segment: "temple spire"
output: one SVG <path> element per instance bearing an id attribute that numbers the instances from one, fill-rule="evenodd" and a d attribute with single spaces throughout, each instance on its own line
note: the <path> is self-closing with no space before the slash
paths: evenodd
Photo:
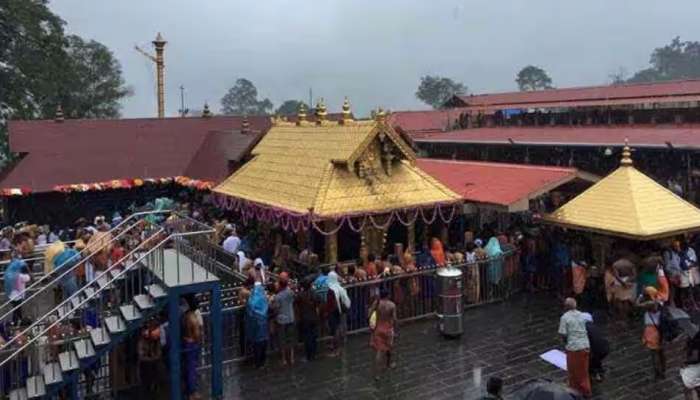
<path id="1" fill-rule="evenodd" d="M 320 125 L 325 121 L 327 114 L 326 107 L 324 103 L 324 99 L 322 97 L 317 104 L 316 109 L 316 123 Z"/>
<path id="2" fill-rule="evenodd" d="M 202 114 L 203 119 L 204 118 L 209 118 L 213 115 L 211 113 L 207 102 L 205 102 Z"/>
<path id="3" fill-rule="evenodd" d="M 59 123 L 64 121 L 64 114 L 62 108 L 63 107 L 59 104 L 58 103 L 55 114 L 55 118 L 54 120 Z"/>
<path id="4" fill-rule="evenodd" d="M 633 163 L 631 156 L 631 150 L 628 144 L 628 139 L 625 139 L 625 144 L 622 151 L 622 159 L 621 157 L 620 165 L 625 166 L 631 166 Z"/>
<path id="5" fill-rule="evenodd" d="M 342 115 L 341 124 L 347 124 L 347 123 L 352 121 L 352 114 L 351 110 L 350 103 L 347 97 L 346 96 L 342 107 Z"/>
<path id="6" fill-rule="evenodd" d="M 306 109 L 306 105 L 302 102 L 300 102 L 298 113 L 298 118 L 297 125 L 301 125 L 305 123 L 306 121 L 307 116 Z"/>
<path id="7" fill-rule="evenodd" d="M 375 115 L 375 120 L 378 122 L 384 122 L 386 115 L 384 111 L 381 107 L 379 107 L 376 112 Z"/>

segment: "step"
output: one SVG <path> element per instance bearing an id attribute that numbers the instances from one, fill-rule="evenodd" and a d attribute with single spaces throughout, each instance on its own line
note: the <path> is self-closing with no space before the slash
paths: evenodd
<path id="1" fill-rule="evenodd" d="M 58 307 L 58 315 L 60 319 L 63 319 L 73 311 L 73 308 L 70 302 L 69 302 Z"/>
<path id="2" fill-rule="evenodd" d="M 105 323 L 108 332 L 112 335 L 123 333 L 126 329 L 126 325 L 123 320 L 120 316 L 112 316 L 105 318 Z"/>
<path id="3" fill-rule="evenodd" d="M 98 328 L 90 330 L 91 339 L 95 347 L 100 347 L 105 346 L 110 343 L 110 336 L 106 329 L 107 328 Z"/>
<path id="4" fill-rule="evenodd" d="M 80 294 L 79 294 L 72 298 L 71 297 L 70 303 L 73 309 L 77 309 L 80 308 L 80 304 L 84 299 L 84 297 Z"/>
<path id="5" fill-rule="evenodd" d="M 96 283 L 100 289 L 101 289 L 108 285 L 110 280 L 110 278 L 108 274 L 103 274 L 103 275 L 99 277 L 96 281 Z"/>
<path id="6" fill-rule="evenodd" d="M 153 308 L 155 304 L 154 304 L 153 300 L 149 295 L 145 294 L 142 294 L 134 296 L 134 302 L 142 312 L 143 311 Z"/>
<path id="7" fill-rule="evenodd" d="M 81 339 L 74 342 L 73 345 L 76 353 L 79 360 L 83 360 L 91 358 L 95 356 L 96 354 L 93 344 L 91 340 L 87 338 Z"/>
<path id="8" fill-rule="evenodd" d="M 40 398 L 46 395 L 46 389 L 44 379 L 40 374 L 36 376 L 28 377 L 26 387 L 27 395 L 28 399 Z"/>
<path id="9" fill-rule="evenodd" d="M 112 279 L 120 280 L 124 280 L 125 279 L 127 274 L 126 273 L 119 275 L 123 270 L 122 268 L 115 268 L 111 270 L 110 271 L 110 275 Z"/>
<path id="10" fill-rule="evenodd" d="M 74 351 L 70 350 L 59 354 L 59 361 L 61 369 L 63 373 L 69 372 L 75 370 L 79 368 L 79 364 L 78 359 Z"/>
<path id="11" fill-rule="evenodd" d="M 167 296 L 167 294 L 163 288 L 159 285 L 157 284 L 153 284 L 148 286 L 147 285 L 146 289 L 153 299 L 158 299 L 163 298 Z"/>
<path id="12" fill-rule="evenodd" d="M 136 306 L 131 304 L 127 304 L 119 307 L 122 316 L 127 323 L 131 323 L 138 320 L 142 318 L 142 314 L 141 313 Z"/>
<path id="13" fill-rule="evenodd" d="M 86 298 L 91 298 L 93 297 L 95 293 L 95 289 L 89 286 L 84 288 L 83 292 Z"/>
<path id="14" fill-rule="evenodd" d="M 9 399 L 10 400 L 26 400 L 28 399 L 27 390 L 24 388 L 19 388 L 21 389 L 16 389 L 10 392 Z"/>
<path id="15" fill-rule="evenodd" d="M 44 382 L 46 386 L 49 386 L 63 382 L 62 381 L 62 375 L 60 365 L 58 362 L 53 362 L 48 364 L 44 365 L 43 372 Z"/>

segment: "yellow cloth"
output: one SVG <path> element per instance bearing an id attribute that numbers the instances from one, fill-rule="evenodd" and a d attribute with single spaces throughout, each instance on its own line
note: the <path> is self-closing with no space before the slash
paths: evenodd
<path id="1" fill-rule="evenodd" d="M 53 271 L 54 267 L 54 263 L 53 265 L 54 258 L 65 250 L 65 245 L 62 241 L 57 241 L 48 246 L 45 251 L 44 256 L 44 274 L 47 274 Z"/>

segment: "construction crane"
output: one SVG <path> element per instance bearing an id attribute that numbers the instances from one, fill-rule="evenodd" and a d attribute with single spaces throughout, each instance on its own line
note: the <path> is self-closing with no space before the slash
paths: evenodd
<path id="1" fill-rule="evenodd" d="M 159 118 L 164 118 L 165 114 L 164 103 L 164 56 L 163 58 L 165 44 L 167 43 L 162 37 L 161 33 L 158 33 L 156 39 L 152 42 L 156 52 L 155 56 L 145 51 L 136 45 L 134 49 L 152 61 L 156 64 L 157 78 L 157 98 L 158 102 L 157 107 Z"/>

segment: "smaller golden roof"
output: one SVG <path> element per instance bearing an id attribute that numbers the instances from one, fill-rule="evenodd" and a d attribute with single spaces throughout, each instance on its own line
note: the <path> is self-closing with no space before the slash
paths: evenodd
<path id="1" fill-rule="evenodd" d="M 631 151 L 626 145 L 623 150 L 621 164 L 619 168 L 579 195 L 552 213 L 542 218 L 546 222 L 571 228 L 591 231 L 616 236 L 639 240 L 651 240 L 691 231 L 700 230 L 700 210 L 639 171 L 632 166 Z"/>

